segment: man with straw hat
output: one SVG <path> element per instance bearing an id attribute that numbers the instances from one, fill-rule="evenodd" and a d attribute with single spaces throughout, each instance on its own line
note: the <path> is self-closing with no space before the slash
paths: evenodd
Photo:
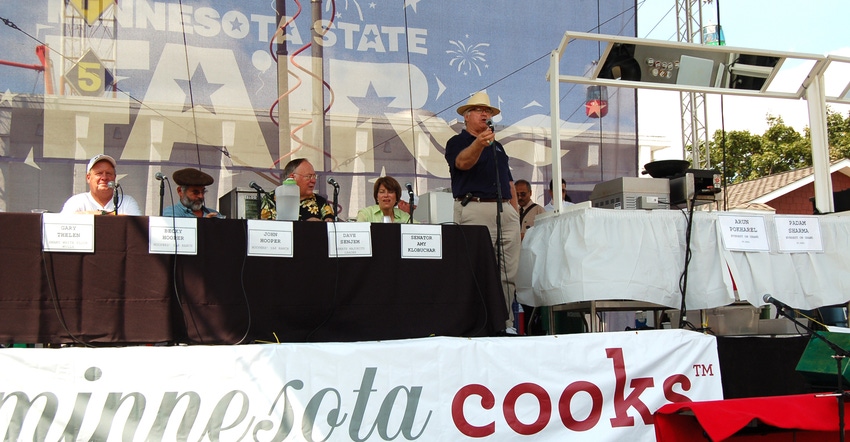
<path id="1" fill-rule="evenodd" d="M 506 327 L 506 334 L 517 334 L 513 324 L 512 303 L 515 293 L 515 277 L 518 269 L 521 241 L 517 200 L 507 156 L 502 145 L 496 140 L 491 118 L 499 114 L 501 110 L 490 105 L 489 96 L 481 90 L 470 97 L 466 104 L 459 107 L 456 112 L 464 118 L 464 130 L 447 142 L 445 156 L 449 166 L 454 203 L 454 221 L 462 225 L 484 225 L 488 227 L 496 251 L 509 318 Z"/>

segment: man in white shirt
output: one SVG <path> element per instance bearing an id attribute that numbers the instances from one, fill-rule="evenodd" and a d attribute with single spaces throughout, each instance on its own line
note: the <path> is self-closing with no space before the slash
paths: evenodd
<path id="1" fill-rule="evenodd" d="M 563 202 L 563 206 L 566 206 L 574 204 L 571 200 L 567 193 L 566 182 L 563 178 L 561 181 L 561 186 Z M 545 211 L 550 212 L 555 210 L 554 204 L 553 183 L 551 179 L 550 181 L 548 191 L 551 198 L 551 201 L 544 207 Z"/>
<path id="2" fill-rule="evenodd" d="M 90 160 L 87 167 L 86 179 L 89 185 L 90 191 L 72 196 L 64 204 L 61 213 L 94 214 L 116 214 L 115 199 L 115 192 L 117 192 L 117 215 L 142 215 L 139 205 L 132 196 L 124 194 L 122 189 L 116 183 L 116 161 L 110 155 L 100 154 Z"/>

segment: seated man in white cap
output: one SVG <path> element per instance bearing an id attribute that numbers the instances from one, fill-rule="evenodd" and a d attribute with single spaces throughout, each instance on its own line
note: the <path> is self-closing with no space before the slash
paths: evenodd
<path id="1" fill-rule="evenodd" d="M 116 162 L 112 156 L 101 154 L 92 158 L 87 165 L 86 179 L 91 191 L 74 195 L 66 201 L 61 211 L 64 214 L 72 213 L 83 214 L 116 214 L 116 202 L 117 198 L 117 215 L 142 215 L 139 205 L 131 195 L 125 195 L 116 181 Z"/>
<path id="2" fill-rule="evenodd" d="M 178 186 L 177 191 L 180 202 L 179 203 L 168 207 L 163 210 L 163 216 L 170 217 L 191 217 L 224 218 L 224 216 L 215 211 L 210 209 L 205 206 L 205 201 L 206 187 L 214 183 L 213 177 L 197 169 L 191 168 L 185 168 L 174 172 L 172 176 L 173 180 Z"/>
<path id="3" fill-rule="evenodd" d="M 517 334 L 513 324 L 512 304 L 515 290 L 515 277 L 518 269 L 521 241 L 517 199 L 507 155 L 501 143 L 495 140 L 495 132 L 491 130 L 492 118 L 500 113 L 499 109 L 490 105 L 489 96 L 484 92 L 477 92 L 465 104 L 457 109 L 457 113 L 464 117 L 464 130 L 447 141 L 445 155 L 450 171 L 452 192 L 455 199 L 454 208 L 454 222 L 463 225 L 476 224 L 488 227 L 501 269 L 502 285 L 509 316 L 506 326 L 505 334 Z"/>

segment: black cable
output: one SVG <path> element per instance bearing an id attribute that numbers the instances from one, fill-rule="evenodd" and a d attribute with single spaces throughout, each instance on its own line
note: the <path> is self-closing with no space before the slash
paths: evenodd
<path id="1" fill-rule="evenodd" d="M 334 252 L 333 256 L 335 263 L 334 279 L 332 295 L 330 302 L 330 309 L 324 320 L 308 333 L 304 340 L 306 342 L 310 342 L 310 340 L 314 334 L 328 323 L 335 313 L 338 293 L 339 289 L 340 270 L 340 261 L 338 247 L 338 230 L 335 222 L 333 222 L 333 242 Z M 330 249 L 328 255 L 330 256 Z"/>
<path id="2" fill-rule="evenodd" d="M 74 342 L 87 347 L 95 347 L 89 343 L 85 342 L 72 333 L 68 327 L 58 299 L 58 291 L 53 280 L 55 276 L 50 270 L 53 266 L 52 261 L 50 266 L 47 265 L 47 257 L 52 255 L 47 254 L 42 246 L 41 255 L 41 259 L 53 308 L 59 322 L 63 329 Z M 44 215 L 41 214 L 42 237 L 46 237 L 46 232 L 44 229 Z"/>
<path id="3" fill-rule="evenodd" d="M 238 345 L 244 343 L 249 334 L 252 323 L 252 317 L 249 298 L 248 298 L 244 280 L 246 265 L 248 257 L 247 249 L 248 237 L 248 230 L 247 225 L 249 221 L 245 220 L 243 224 L 243 236 L 246 245 L 245 252 L 243 256 L 242 265 L 240 271 L 240 284 L 246 308 L 247 324 L 243 336 L 233 345 Z"/>

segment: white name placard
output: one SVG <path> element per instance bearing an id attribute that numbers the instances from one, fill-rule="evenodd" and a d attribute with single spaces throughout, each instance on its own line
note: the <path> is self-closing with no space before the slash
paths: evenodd
<path id="1" fill-rule="evenodd" d="M 94 253 L 94 214 L 55 214 L 43 213 L 42 218 L 42 240 L 44 252 L 75 252 Z"/>
<path id="2" fill-rule="evenodd" d="M 372 253 L 371 234 L 370 223 L 327 223 L 329 257 L 371 257 Z"/>
<path id="3" fill-rule="evenodd" d="M 157 217 L 149 217 L 149 253 L 156 254 L 172 254 L 197 255 L 197 218 Z"/>
<path id="4" fill-rule="evenodd" d="M 248 256 L 285 257 L 292 258 L 294 253 L 293 240 L 293 223 L 289 221 L 257 220 L 248 220 L 247 226 L 248 230 Z"/>
<path id="5" fill-rule="evenodd" d="M 403 224 L 401 227 L 401 257 L 404 259 L 442 259 L 442 226 L 438 225 Z"/>
<path id="6" fill-rule="evenodd" d="M 769 244 L 765 224 L 764 216 L 738 215 L 719 215 L 718 220 L 724 245 L 728 250 L 745 251 L 769 251 Z"/>
<path id="7" fill-rule="evenodd" d="M 775 216 L 774 219 L 779 249 L 782 252 L 790 253 L 797 252 L 823 252 L 823 246 L 819 221 L 818 217 L 808 216 Z"/>

